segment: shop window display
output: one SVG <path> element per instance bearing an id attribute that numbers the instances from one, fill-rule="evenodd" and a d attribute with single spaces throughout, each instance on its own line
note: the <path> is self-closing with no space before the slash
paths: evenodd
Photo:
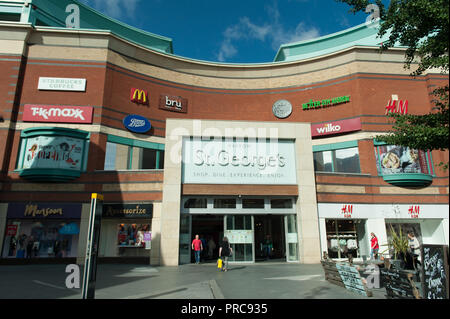
<path id="1" fill-rule="evenodd" d="M 360 249 L 361 243 L 364 239 L 365 229 L 365 225 L 363 220 L 344 220 L 326 219 L 326 227 L 328 251 L 329 258 L 348 258 L 350 255 L 355 258 L 361 257 Z"/>
<path id="2" fill-rule="evenodd" d="M 2 255 L 3 258 L 64 258 L 77 256 L 77 250 L 79 231 L 79 221 L 19 221 L 9 220 L 5 236 Z"/>
<path id="3" fill-rule="evenodd" d="M 150 224 L 118 224 L 118 243 L 119 247 L 145 247 L 144 235 L 146 232 L 150 232 Z"/>
<path id="4" fill-rule="evenodd" d="M 383 145 L 375 147 L 375 153 L 377 161 L 377 167 L 379 175 L 385 175 L 403 173 L 416 173 L 431 174 L 429 164 L 429 159 L 430 155 L 429 152 L 422 151 L 411 149 L 407 147 L 391 145 Z"/>

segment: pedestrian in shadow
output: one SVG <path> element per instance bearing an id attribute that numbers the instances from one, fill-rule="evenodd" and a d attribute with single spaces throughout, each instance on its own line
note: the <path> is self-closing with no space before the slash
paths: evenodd
<path id="1" fill-rule="evenodd" d="M 223 271 L 225 272 L 228 271 L 228 261 L 232 254 L 232 249 L 227 237 L 224 237 L 219 249 L 219 258 L 223 257 L 222 270 Z"/>

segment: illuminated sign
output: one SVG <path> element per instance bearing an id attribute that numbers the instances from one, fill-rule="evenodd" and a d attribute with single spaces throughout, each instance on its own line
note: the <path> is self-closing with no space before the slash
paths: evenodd
<path id="1" fill-rule="evenodd" d="M 148 94 L 148 92 L 140 89 L 132 88 L 131 91 L 130 96 L 130 100 L 135 103 L 139 104 L 148 105 L 149 101 Z"/>
<path id="2" fill-rule="evenodd" d="M 333 98 L 314 101 L 312 99 L 307 103 L 303 103 L 302 105 L 302 109 L 305 110 L 311 109 L 328 107 L 339 104 L 350 102 L 350 95 L 348 96 L 337 97 Z"/>
<path id="3" fill-rule="evenodd" d="M 160 98 L 159 108 L 165 110 L 183 113 L 187 113 L 187 109 L 188 103 L 187 99 L 177 96 L 161 95 Z"/>

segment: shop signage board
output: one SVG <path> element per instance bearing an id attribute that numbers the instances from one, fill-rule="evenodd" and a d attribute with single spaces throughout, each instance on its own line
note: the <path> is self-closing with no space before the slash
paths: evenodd
<path id="1" fill-rule="evenodd" d="M 103 204 L 103 218 L 128 218 L 137 219 L 141 218 L 150 219 L 152 218 L 153 208 L 153 204 Z"/>
<path id="2" fill-rule="evenodd" d="M 302 108 L 303 110 L 307 110 L 319 108 L 323 108 L 332 106 L 344 103 L 350 102 L 350 95 L 346 96 L 344 96 L 325 99 L 319 100 L 314 100 L 310 99 L 310 101 L 302 104 Z"/>
<path id="3" fill-rule="evenodd" d="M 82 168 L 83 157 L 85 145 L 85 140 L 66 136 L 37 136 L 35 137 L 31 137 L 26 140 L 26 145 L 24 150 L 25 154 L 22 167 L 24 169 L 44 169 L 63 169 L 67 170 L 80 171 Z"/>
<path id="4" fill-rule="evenodd" d="M 27 104 L 24 106 L 23 117 L 23 122 L 38 122 L 61 123 L 68 123 L 91 124 L 93 119 L 93 107 L 87 106 L 72 106 L 50 105 L 43 105 Z"/>
<path id="5" fill-rule="evenodd" d="M 242 184 L 293 185 L 297 184 L 296 177 L 295 150 L 295 143 L 291 140 L 280 140 L 252 139 L 239 141 L 235 140 L 222 140 L 221 138 L 204 140 L 200 138 L 183 138 L 183 144 L 182 183 L 203 184 Z"/>
<path id="6" fill-rule="evenodd" d="M 160 95 L 159 108 L 164 110 L 182 113 L 187 113 L 188 104 L 188 100 L 184 98 L 177 96 L 164 95 Z"/>
<path id="7" fill-rule="evenodd" d="M 425 244 L 421 246 L 422 264 L 422 293 L 424 299 L 449 299 L 449 275 L 448 252 L 448 246 L 444 245 L 429 245 Z"/>
<path id="8" fill-rule="evenodd" d="M 8 205 L 7 218 L 28 219 L 77 219 L 81 218 L 82 205 L 74 203 L 47 203 L 43 202 L 37 203 L 17 203 L 9 203 Z"/>
<path id="9" fill-rule="evenodd" d="M 384 286 L 385 286 L 388 299 L 420 299 L 420 295 L 418 290 L 413 280 L 414 271 L 399 269 L 392 269 L 380 268 L 380 272 Z"/>
<path id="10" fill-rule="evenodd" d="M 345 288 L 349 290 L 364 296 L 367 296 L 367 293 L 358 270 L 353 266 L 342 264 L 336 263 L 336 267 L 343 282 L 345 286 Z"/>
<path id="11" fill-rule="evenodd" d="M 39 90 L 62 91 L 71 91 L 84 92 L 86 89 L 86 79 L 80 78 L 67 78 L 45 77 L 39 77 L 38 88 Z"/>
<path id="12" fill-rule="evenodd" d="M 149 103 L 149 99 L 148 92 L 144 90 L 140 89 L 132 88 L 130 94 L 130 100 L 135 103 L 139 104 L 148 105 Z"/>
<path id="13" fill-rule="evenodd" d="M 338 134 L 359 131 L 362 129 L 361 122 L 360 118 L 356 118 L 352 119 L 343 120 L 339 121 L 329 122 L 318 124 L 312 124 L 311 129 L 312 137 L 318 137 Z"/>
<path id="14" fill-rule="evenodd" d="M 134 115 L 128 115 L 128 116 L 124 118 L 123 123 L 126 128 L 132 132 L 137 133 L 143 134 L 148 132 L 151 128 L 151 124 L 149 120 L 146 118 L 142 116 L 132 114 Z"/>

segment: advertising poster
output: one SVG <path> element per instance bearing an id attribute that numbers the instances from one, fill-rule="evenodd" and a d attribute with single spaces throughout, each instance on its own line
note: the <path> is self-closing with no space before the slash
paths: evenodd
<path id="1" fill-rule="evenodd" d="M 23 169 L 35 168 L 52 169 L 64 169 L 77 171 L 81 170 L 83 152 L 85 142 L 84 140 L 70 137 L 60 136 L 39 136 L 26 139 L 25 153 L 23 165 Z"/>
<path id="2" fill-rule="evenodd" d="M 425 152 L 411 149 L 409 147 L 395 146 L 379 146 L 379 160 L 378 162 L 381 167 L 381 172 L 383 175 L 403 173 L 419 173 L 428 174 L 428 171 Z"/>

